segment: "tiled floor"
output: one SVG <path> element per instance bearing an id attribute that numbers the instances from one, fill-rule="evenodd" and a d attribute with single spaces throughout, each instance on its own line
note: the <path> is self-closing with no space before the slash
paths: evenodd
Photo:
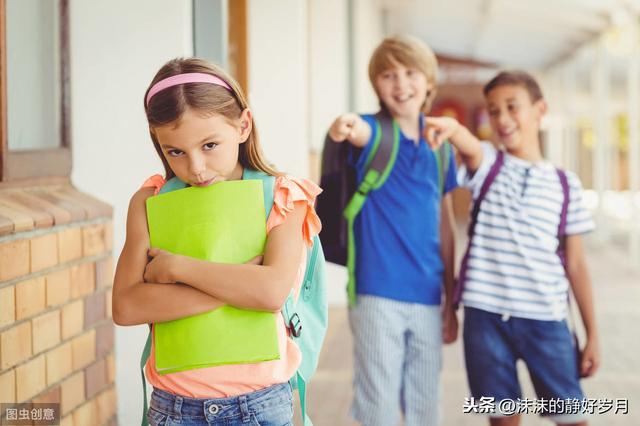
<path id="1" fill-rule="evenodd" d="M 640 425 L 640 274 L 632 269 L 626 253 L 612 244 L 598 247 L 591 243 L 588 248 L 590 269 L 595 290 L 596 308 L 601 337 L 602 367 L 597 376 L 582 383 L 589 398 L 627 398 L 629 402 L 629 415 L 611 414 L 593 416 L 590 420 L 590 425 L 625 426 Z M 357 424 L 347 416 L 352 395 L 352 355 L 351 340 L 345 308 L 332 308 L 330 312 L 330 326 L 317 373 L 311 382 L 309 412 L 315 426 L 347 426 Z M 460 341 L 444 348 L 443 393 L 443 426 L 486 425 L 486 421 L 478 415 L 464 414 L 462 408 L 467 389 L 461 345 Z M 523 417 L 522 426 L 550 425 L 551 423 L 531 415 Z M 520 370 L 525 395 L 534 399 L 526 368 Z"/>

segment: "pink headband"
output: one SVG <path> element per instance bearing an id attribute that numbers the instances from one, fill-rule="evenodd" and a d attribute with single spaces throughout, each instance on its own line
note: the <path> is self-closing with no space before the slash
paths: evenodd
<path id="1" fill-rule="evenodd" d="M 146 98 L 146 105 L 148 106 L 150 99 L 159 92 L 173 86 L 189 83 L 209 83 L 221 86 L 232 92 L 234 91 L 225 81 L 218 77 L 207 73 L 186 73 L 169 77 L 158 82 L 154 85 L 152 87 L 149 91 Z"/>

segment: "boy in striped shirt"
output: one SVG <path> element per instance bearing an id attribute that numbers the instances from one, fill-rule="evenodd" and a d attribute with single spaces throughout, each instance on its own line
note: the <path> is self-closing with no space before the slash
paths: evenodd
<path id="1" fill-rule="evenodd" d="M 499 73 L 484 88 L 491 126 L 501 146 L 498 150 L 488 143 L 482 143 L 454 119 L 443 117 L 427 118 L 427 138 L 435 147 L 447 139 L 459 150 L 463 163 L 458 176 L 459 183 L 472 192 L 475 203 L 469 244 L 461 272 L 461 301 L 465 305 L 463 333 L 467 374 L 472 396 L 494 398 L 498 408 L 500 401 L 522 398 L 515 362 L 521 358 L 526 364 L 539 400 L 584 399 L 578 379 L 594 375 L 600 360 L 591 286 L 583 251 L 581 234 L 591 231 L 594 225 L 582 202 L 582 187 L 576 174 L 558 170 L 542 158 L 539 136 L 540 122 L 547 107 L 537 82 L 527 73 L 517 71 Z M 573 291 L 586 332 L 586 346 L 580 351 L 567 325 L 569 285 Z M 555 410 L 548 403 L 541 413 L 560 425 L 586 425 L 584 413 Z M 519 425 L 519 414 L 497 410 L 490 418 L 490 425 Z M 558 256 L 563 244 L 566 257 Z"/>

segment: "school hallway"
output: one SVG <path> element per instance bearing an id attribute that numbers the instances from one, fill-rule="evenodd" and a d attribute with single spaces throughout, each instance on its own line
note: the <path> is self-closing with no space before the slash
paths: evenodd
<path id="1" fill-rule="evenodd" d="M 640 352 L 640 336 L 635 325 L 640 321 L 640 311 L 637 307 L 640 300 L 640 272 L 631 265 L 624 246 L 616 242 L 603 244 L 592 239 L 586 241 L 586 246 L 595 296 L 595 305 L 600 337 L 602 364 L 595 377 L 582 381 L 583 389 L 587 398 L 617 400 L 628 399 L 628 414 L 613 414 L 593 415 L 589 420 L 589 425 L 628 426 L 640 424 L 640 376 L 636 373 L 637 357 Z M 311 382 L 310 391 L 309 412 L 315 426 L 346 426 L 357 425 L 348 414 L 352 396 L 353 355 L 346 308 L 334 307 L 330 309 L 330 323 L 318 371 Z M 441 426 L 487 425 L 481 414 L 463 414 L 464 399 L 468 392 L 460 333 L 457 343 L 445 347 L 443 354 L 444 361 L 442 378 L 443 392 Z M 536 398 L 525 367 L 520 365 L 519 376 L 523 385 L 523 397 Z M 552 425 L 549 421 L 543 420 L 536 415 L 523 415 L 522 426 Z M 338 291 L 343 283 L 329 282 L 330 291 Z"/>
<path id="2" fill-rule="evenodd" d="M 238 81 L 250 104 L 267 161 L 285 173 L 320 183 L 320 165 L 326 132 L 337 116 L 346 112 L 375 113 L 381 106 L 368 77 L 369 60 L 376 46 L 386 37 L 406 32 L 431 46 L 438 60 L 437 94 L 429 115 L 454 117 L 482 140 L 494 140 L 482 88 L 501 69 L 521 69 L 532 73 L 541 84 L 549 109 L 541 123 L 542 153 L 553 164 L 575 173 L 583 183 L 585 205 L 595 216 L 597 229 L 587 243 L 601 343 L 602 365 L 596 377 L 583 382 L 588 398 L 628 398 L 629 414 L 593 416 L 590 425 L 640 425 L 640 334 L 634 324 L 640 322 L 640 167 L 640 0 L 182 0 L 0 0 L 0 403 L 60 403 L 60 426 L 127 426 L 140 424 L 143 397 L 139 361 L 149 330 L 148 325 L 116 326 L 112 319 L 112 295 L 115 267 L 124 244 L 129 200 L 149 177 L 164 171 L 151 140 L 142 100 L 154 74 L 170 58 L 198 56 L 217 63 Z M 348 414 L 352 396 L 352 348 L 346 309 L 345 271 L 329 265 L 330 326 L 318 370 L 310 385 L 309 412 L 316 426 L 354 426 Z M 487 425 L 486 419 L 462 412 L 467 389 L 461 341 L 444 348 L 442 426 Z M 469 213 L 469 199 L 454 202 L 455 217 L 461 222 Z M 529 414 L 521 424 L 525 426 L 551 424 Z M 527 377 L 524 396 L 534 397 Z M 296 403 L 296 425 L 301 425 Z"/>

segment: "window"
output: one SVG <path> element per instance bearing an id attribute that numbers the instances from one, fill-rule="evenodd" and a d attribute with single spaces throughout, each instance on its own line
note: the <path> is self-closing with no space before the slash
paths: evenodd
<path id="1" fill-rule="evenodd" d="M 68 0 L 0 0 L 0 83 L 0 182 L 11 182 L 34 178 L 69 177 L 71 169 L 70 124 Z"/>
<path id="2" fill-rule="evenodd" d="M 194 55 L 212 61 L 226 70 L 234 77 L 246 93 L 248 88 L 247 63 L 247 0 L 193 0 L 193 31 Z"/>

